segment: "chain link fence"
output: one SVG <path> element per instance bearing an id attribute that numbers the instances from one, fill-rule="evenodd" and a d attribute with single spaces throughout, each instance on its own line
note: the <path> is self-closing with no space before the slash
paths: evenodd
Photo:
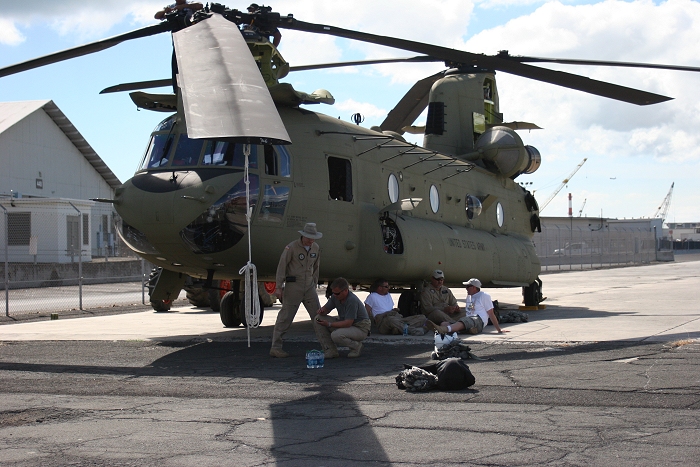
<path id="1" fill-rule="evenodd" d="M 541 233 L 536 233 L 533 240 L 544 271 L 586 269 L 650 263 L 657 260 L 657 252 L 661 246 L 652 226 L 627 226 L 603 220 L 585 226 L 562 222 L 548 222 L 543 218 Z"/>
<path id="2" fill-rule="evenodd" d="M 14 316 L 143 304 L 148 303 L 148 298 L 143 286 L 151 270 L 151 264 L 137 257 L 117 240 L 101 242 L 100 240 L 114 238 L 108 228 L 102 226 L 104 216 L 97 214 L 98 229 L 93 229 L 91 204 L 57 199 L 52 206 L 48 201 L 17 200 L 0 204 L 0 260 L 2 301 L 0 312 L 4 316 Z"/>

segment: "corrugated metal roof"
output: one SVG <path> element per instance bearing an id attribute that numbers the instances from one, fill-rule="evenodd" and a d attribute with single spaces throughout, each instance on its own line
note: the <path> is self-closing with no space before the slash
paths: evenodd
<path id="1" fill-rule="evenodd" d="M 0 103 L 0 134 L 22 120 L 32 113 L 39 109 L 43 109 L 46 113 L 84 156 L 86 159 L 112 188 L 116 188 L 122 184 L 118 178 L 104 162 L 60 109 L 56 105 L 52 100 L 39 100 L 35 101 L 30 101 L 10 102 Z"/>

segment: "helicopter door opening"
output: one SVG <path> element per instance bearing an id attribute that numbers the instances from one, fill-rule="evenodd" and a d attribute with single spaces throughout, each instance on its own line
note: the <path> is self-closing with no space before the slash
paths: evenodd
<path id="1" fill-rule="evenodd" d="M 380 223 L 382 234 L 384 251 L 388 254 L 403 254 L 404 248 L 401 233 L 394 219 L 391 218 L 389 212 L 385 212 L 380 219 Z"/>
<path id="2" fill-rule="evenodd" d="M 353 198 L 352 185 L 352 168 L 350 160 L 329 156 L 327 159 L 328 163 L 329 183 L 329 198 L 333 200 L 352 202 Z"/>

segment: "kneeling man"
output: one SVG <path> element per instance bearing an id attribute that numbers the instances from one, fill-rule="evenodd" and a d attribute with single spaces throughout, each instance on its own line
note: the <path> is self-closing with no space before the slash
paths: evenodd
<path id="1" fill-rule="evenodd" d="M 346 279 L 341 277 L 334 280 L 330 286 L 332 294 L 327 303 L 318 310 L 316 320 L 330 336 L 336 347 L 325 350 L 325 358 L 334 358 L 339 356 L 337 346 L 345 346 L 351 348 L 348 357 L 359 357 L 362 349 L 362 342 L 367 336 L 371 328 L 371 322 L 367 312 L 361 300 L 349 290 L 349 285 Z M 338 319 L 327 316 L 333 309 L 337 309 Z"/>

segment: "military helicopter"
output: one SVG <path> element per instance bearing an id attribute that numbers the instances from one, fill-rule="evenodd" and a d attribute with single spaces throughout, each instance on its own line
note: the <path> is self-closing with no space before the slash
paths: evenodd
<path id="1" fill-rule="evenodd" d="M 535 172 L 542 162 L 538 150 L 524 143 L 515 130 L 538 128 L 528 122 L 506 122 L 500 112 L 495 73 L 501 71 L 638 105 L 647 105 L 667 101 L 668 97 L 527 64 L 531 62 L 657 68 L 700 72 L 697 68 L 679 66 L 511 56 L 506 50 L 491 56 L 302 21 L 263 8 L 247 13 L 214 3 L 190 15 L 169 13 L 163 22 L 114 37 L 0 69 L 0 77 L 102 50 L 124 41 L 171 31 L 175 57 L 171 79 L 119 85 L 104 91 L 130 91 L 173 84 L 174 94 L 130 93 L 138 107 L 168 114 L 153 132 L 136 174 L 116 190 L 114 199 L 100 201 L 113 203 L 121 218 L 118 234 L 131 249 L 162 269 L 152 283 L 151 302 L 159 306 L 178 295 L 183 286 L 213 291 L 212 307 L 218 306 L 223 324 L 228 327 L 243 323 L 240 267 L 253 257 L 259 281 L 274 281 L 279 254 L 307 222 L 315 222 L 323 233 L 321 281 L 343 276 L 353 285 L 363 286 L 382 276 L 403 292 L 398 306 L 407 314 L 416 308 L 417 291 L 433 269 L 442 269 L 452 287 L 471 277 L 479 277 L 486 287 L 522 287 L 525 306 L 537 305 L 543 300 L 540 264 L 531 239 L 540 228 L 539 208 L 535 197 L 514 179 Z M 344 122 L 301 106 L 335 102 L 329 91 L 301 92 L 279 81 L 292 71 L 399 61 L 444 62 L 447 69 L 415 83 L 379 127 L 365 128 L 354 122 Z M 364 41 L 421 54 L 416 57 L 291 67 L 268 38 L 277 27 Z M 412 144 L 403 137 L 404 132 L 424 133 L 423 145 Z M 222 280 L 233 282 L 219 304 L 214 302 Z M 412 124 L 427 106 L 427 124 L 419 128 Z"/>

